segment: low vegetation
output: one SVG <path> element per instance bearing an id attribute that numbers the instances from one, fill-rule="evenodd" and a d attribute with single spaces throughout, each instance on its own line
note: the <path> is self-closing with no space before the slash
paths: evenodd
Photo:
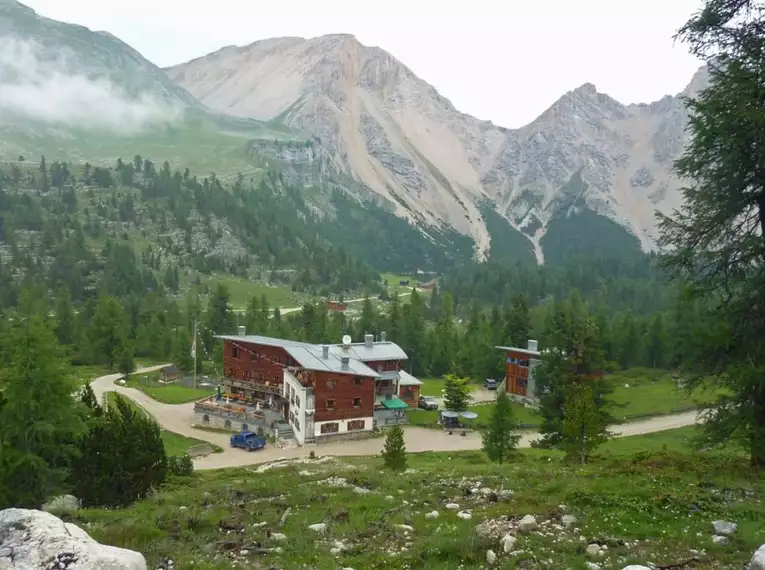
<path id="1" fill-rule="evenodd" d="M 243 567 L 389 568 L 460 569 L 485 568 L 488 549 L 497 554 L 496 568 L 585 568 L 585 561 L 594 560 L 605 567 L 621 568 L 630 563 L 663 566 L 685 563 L 696 570 L 740 569 L 762 541 L 761 522 L 765 516 L 765 484 L 760 475 L 750 470 L 743 457 L 719 453 L 690 454 L 687 445 L 662 445 L 683 440 L 668 433 L 654 436 L 625 438 L 604 444 L 597 459 L 584 466 L 564 462 L 561 453 L 526 449 L 500 465 L 490 462 L 481 452 L 408 454 L 408 469 L 392 477 L 383 467 L 383 458 L 351 458 L 343 461 L 327 458 L 282 461 L 256 468 L 194 473 L 193 478 L 167 484 L 163 490 L 125 510 L 80 510 L 73 522 L 85 526 L 98 541 L 142 551 L 151 568 L 172 558 L 175 567 L 215 570 Z M 712 521 L 723 519 L 739 524 L 728 547 L 712 544 Z M 539 526 L 525 533 L 518 529 L 520 518 L 532 514 Z M 512 553 L 505 553 L 501 541 L 507 533 L 517 538 Z M 603 545 L 603 555 L 588 556 L 586 550 L 590 544 Z M 624 456 L 624 444 L 645 452 Z M 564 524 L 562 514 L 576 516 L 576 523 Z"/>
<path id="2" fill-rule="evenodd" d="M 159 402 L 173 405 L 187 403 L 199 400 L 213 394 L 215 390 L 211 389 L 196 388 L 179 384 L 178 382 L 162 383 L 158 382 L 158 375 L 154 374 L 141 375 L 139 374 L 130 376 L 127 381 L 126 386 L 137 389 L 141 391 L 151 398 Z"/>

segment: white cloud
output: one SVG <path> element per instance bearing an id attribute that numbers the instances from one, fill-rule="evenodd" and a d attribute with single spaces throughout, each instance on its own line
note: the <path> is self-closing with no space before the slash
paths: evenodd
<path id="1" fill-rule="evenodd" d="M 80 72 L 73 71 L 72 61 L 76 56 L 72 53 L 61 53 L 49 60 L 41 45 L 11 37 L 0 37 L 0 111 L 7 111 L 43 122 L 87 129 L 107 130 L 125 134 L 136 133 L 149 127 L 164 125 L 179 118 L 181 110 L 147 93 L 131 98 L 122 88 L 105 78 L 92 79 Z"/>

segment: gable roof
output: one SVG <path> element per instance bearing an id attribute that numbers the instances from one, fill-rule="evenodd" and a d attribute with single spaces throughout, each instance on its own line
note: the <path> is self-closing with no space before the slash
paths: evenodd
<path id="1" fill-rule="evenodd" d="M 392 360 L 405 360 L 409 358 L 400 346 L 395 343 L 388 341 L 377 341 L 368 346 L 364 342 L 356 343 L 351 343 L 347 350 L 342 344 L 330 345 L 330 352 L 340 355 L 346 355 L 364 362 L 368 362 Z"/>
<path id="2" fill-rule="evenodd" d="M 409 358 L 401 347 L 390 341 L 382 341 L 374 342 L 370 346 L 363 342 L 353 343 L 347 348 L 343 344 L 329 345 L 329 358 L 323 358 L 323 345 L 256 335 L 215 335 L 215 338 L 235 342 L 282 348 L 305 369 L 317 371 L 329 371 L 342 374 L 350 374 L 375 378 L 380 378 L 379 374 L 364 363 L 391 360 L 404 360 Z M 341 359 L 345 356 L 349 357 L 348 368 L 343 368 Z"/>

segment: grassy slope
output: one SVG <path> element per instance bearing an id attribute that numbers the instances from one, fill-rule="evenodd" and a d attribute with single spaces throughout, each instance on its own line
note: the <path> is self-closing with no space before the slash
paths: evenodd
<path id="1" fill-rule="evenodd" d="M 145 375 L 147 379 L 144 383 L 143 375 L 134 375 L 129 378 L 127 386 L 137 389 L 143 392 L 151 398 L 159 402 L 174 405 L 192 402 L 203 398 L 212 395 L 215 391 L 183 386 L 179 384 L 160 384 L 156 381 L 159 375 L 153 374 Z"/>
<path id="2" fill-rule="evenodd" d="M 604 449 L 600 459 L 587 466 L 566 465 L 557 453 L 527 450 L 505 465 L 490 464 L 480 452 L 409 455 L 410 471 L 394 476 L 383 469 L 379 457 L 307 462 L 254 474 L 253 468 L 197 473 L 191 479 L 175 480 L 159 493 L 127 510 L 81 510 L 73 522 L 88 525 L 88 532 L 101 542 L 139 550 L 147 556 L 150 568 L 167 556 L 180 568 L 221 570 L 233 567 L 326 568 L 416 568 L 446 570 L 485 568 L 486 549 L 491 548 L 500 556 L 496 567 L 534 569 L 585 568 L 587 543 L 600 539 L 611 542 L 606 555 L 600 562 L 605 568 L 622 568 L 631 563 L 672 564 L 689 560 L 691 548 L 706 554 L 686 567 L 702 570 L 741 569 L 762 541 L 761 521 L 765 518 L 765 481 L 732 453 L 690 455 L 675 437 L 669 453 L 657 453 L 669 435 L 627 438 L 633 446 L 655 453 L 624 457 L 625 448 Z M 732 520 L 740 524 L 728 547 L 717 547 L 711 543 L 712 520 Z M 509 488 L 514 494 L 507 502 L 493 502 L 487 495 L 470 493 L 478 485 L 496 490 Z M 525 535 L 514 531 L 519 517 L 533 513 L 541 524 L 540 530 Z M 503 554 L 498 537 L 508 531 L 517 535 L 519 555 Z M 493 537 L 481 537 L 475 527 L 487 519 L 504 528 Z M 566 529 L 560 525 L 560 504 L 579 519 L 574 528 Z M 443 506 L 452 500 L 473 514 L 471 520 L 462 520 Z M 331 486 L 328 477 L 338 476 L 370 491 L 362 494 L 350 487 Z M 326 536 L 309 530 L 308 525 L 327 522 Z M 336 556 L 329 552 L 338 540 L 346 549 Z M 283 542 L 269 537 L 269 531 L 287 535 Z M 440 511 L 437 520 L 425 519 L 425 512 Z M 221 530 L 221 525 L 242 528 L 240 533 Z M 412 526 L 411 532 L 395 525 Z"/>

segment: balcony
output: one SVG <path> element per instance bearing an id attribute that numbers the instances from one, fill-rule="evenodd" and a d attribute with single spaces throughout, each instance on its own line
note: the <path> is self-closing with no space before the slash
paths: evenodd
<path id="1" fill-rule="evenodd" d="M 375 394 L 376 398 L 392 396 L 396 395 L 396 391 L 395 386 L 391 385 L 389 386 L 376 386 L 375 390 Z"/>
<path id="2" fill-rule="evenodd" d="M 282 388 L 280 384 L 250 381 L 236 380 L 228 378 L 224 378 L 225 385 L 233 387 L 261 392 L 278 396 L 282 396 Z"/>

